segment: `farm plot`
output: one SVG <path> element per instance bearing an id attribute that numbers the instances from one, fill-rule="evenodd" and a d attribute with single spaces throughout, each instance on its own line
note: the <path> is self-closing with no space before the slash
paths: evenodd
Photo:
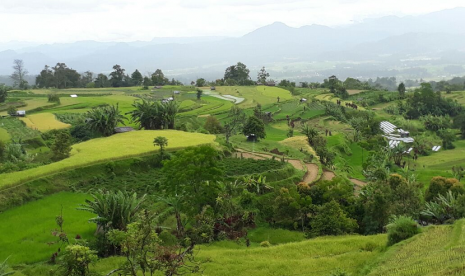
<path id="1" fill-rule="evenodd" d="M 176 149 L 203 144 L 213 144 L 216 137 L 213 135 L 209 135 L 197 133 L 190 133 L 172 130 L 152 131 L 144 130 L 146 131 L 136 131 L 114 135 L 109 137 L 95 139 L 74 145 L 70 157 L 60 161 L 32 169 L 0 175 L 1 180 L 0 188 L 25 182 L 34 179 L 74 168 L 86 166 L 105 161 L 121 159 L 146 154 L 157 150 L 153 145 L 153 139 L 158 136 L 162 136 L 168 138 L 168 145 L 167 149 Z"/>
<path id="2" fill-rule="evenodd" d="M 20 120 L 16 118 L 0 118 L 0 128 L 6 130 L 9 136 L 13 139 L 20 139 L 25 140 L 34 138 L 38 136 L 40 136 L 40 132 L 36 130 L 26 127 L 26 125 Z M 6 134 L 3 134 L 3 137 L 6 137 Z"/>
<path id="3" fill-rule="evenodd" d="M 60 247 L 59 243 L 49 244 L 57 241 L 58 238 L 51 235 L 51 231 L 57 228 L 55 221 L 55 217 L 63 210 L 64 224 L 64 229 L 67 233 L 71 241 L 78 235 L 88 240 L 93 238 L 95 230 L 95 225 L 90 223 L 85 222 L 95 215 L 75 209 L 89 197 L 88 195 L 71 193 L 59 193 L 37 201 L 15 208 L 9 210 L 0 214 L 0 248 L 0 259 L 3 260 L 10 256 L 9 262 L 12 264 L 27 263 L 33 263 L 41 261 L 48 260 L 55 251 Z"/>
<path id="4" fill-rule="evenodd" d="M 27 127 L 43 132 L 55 129 L 62 129 L 71 127 L 71 125 L 67 124 L 64 123 L 57 120 L 54 114 L 48 113 L 42 113 L 38 114 L 29 115 L 26 117 L 20 118 L 26 125 Z"/>
<path id="5" fill-rule="evenodd" d="M 251 87 L 228 86 L 223 86 L 221 87 L 216 87 L 217 91 L 223 95 L 230 95 L 236 97 L 245 98 L 245 100 L 238 105 L 242 108 L 248 108 L 256 106 L 259 102 L 262 106 L 278 102 L 277 101 L 277 97 L 280 96 L 280 101 L 284 101 L 293 99 L 293 97 L 289 91 L 280 88 L 274 87 L 260 86 L 256 87 L 250 86 Z"/>

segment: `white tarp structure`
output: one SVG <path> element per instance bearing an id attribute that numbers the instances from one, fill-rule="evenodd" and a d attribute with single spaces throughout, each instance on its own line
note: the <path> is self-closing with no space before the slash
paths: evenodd
<path id="1" fill-rule="evenodd" d="M 386 137 L 389 141 L 389 146 L 392 148 L 396 147 L 400 142 L 409 143 L 413 143 L 414 139 L 410 137 L 407 136 L 409 136 L 409 132 L 402 129 L 398 128 L 393 124 L 387 121 L 382 121 L 380 124 L 380 129 L 386 134 L 382 136 Z"/>
<path id="2" fill-rule="evenodd" d="M 70 97 L 75 98 L 79 97 L 75 94 L 71 94 L 73 95 L 70 95 Z"/>
<path id="3" fill-rule="evenodd" d="M 441 146 L 434 146 L 432 149 L 432 151 L 436 152 L 440 150 L 441 148 Z"/>

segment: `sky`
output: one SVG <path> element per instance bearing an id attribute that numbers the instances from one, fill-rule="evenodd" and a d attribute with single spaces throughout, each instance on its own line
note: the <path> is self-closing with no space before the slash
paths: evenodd
<path id="1" fill-rule="evenodd" d="M 228 36 L 240 36 L 260 27 L 279 21 L 293 27 L 315 24 L 337 26 L 359 22 L 365 19 L 391 15 L 403 16 L 424 14 L 445 9 L 465 6 L 464 0 L 308 0 L 304 1 L 294 0 L 0 0 L 0 42 L 23 41 L 42 43 L 55 43 L 85 40 L 108 41 L 123 41 L 150 40 L 154 37 Z"/>

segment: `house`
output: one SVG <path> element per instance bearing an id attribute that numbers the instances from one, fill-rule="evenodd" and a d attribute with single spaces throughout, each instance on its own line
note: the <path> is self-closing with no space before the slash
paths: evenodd
<path id="1" fill-rule="evenodd" d="M 16 115 L 15 116 L 21 117 L 25 117 L 26 115 L 26 111 L 24 110 L 18 110 L 20 111 L 16 111 Z"/>
<path id="2" fill-rule="evenodd" d="M 210 88 L 212 91 L 216 90 L 216 88 L 217 87 L 213 86 Z"/>

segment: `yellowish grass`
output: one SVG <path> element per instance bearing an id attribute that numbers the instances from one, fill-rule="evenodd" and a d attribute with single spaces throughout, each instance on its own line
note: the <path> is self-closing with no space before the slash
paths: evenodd
<path id="1" fill-rule="evenodd" d="M 26 106 L 16 108 L 19 110 L 23 110 L 27 111 L 35 109 L 40 107 L 51 106 L 52 106 L 56 103 L 49 103 L 46 97 L 42 98 L 35 98 L 29 99 L 24 101 L 26 105 Z M 2 111 L 4 112 L 0 112 L 0 115 L 7 115 L 7 111 Z"/>
<path id="2" fill-rule="evenodd" d="M 43 132 L 55 129 L 61 129 L 68 128 L 72 125 L 66 124 L 57 120 L 54 114 L 48 113 L 41 113 L 39 114 L 28 115 L 27 117 L 20 118 L 27 126 L 33 129 L 39 130 L 39 131 Z"/>
<path id="3" fill-rule="evenodd" d="M 98 163 L 105 161 L 122 159 L 146 154 L 159 150 L 153 144 L 153 139 L 158 136 L 162 136 L 168 138 L 168 150 L 181 148 L 203 144 L 214 144 L 216 136 L 197 133 L 190 133 L 172 130 L 162 130 L 158 131 L 150 130 L 136 131 L 114 135 L 110 137 L 95 139 L 74 145 L 70 157 L 55 163 L 23 171 L 4 174 L 0 174 L 0 187 L 24 183 L 31 180 L 78 167 L 82 167 Z"/>
<path id="4" fill-rule="evenodd" d="M 6 129 L 2 128 L 0 128 L 0 141 L 5 141 L 3 142 L 9 141 L 11 137 L 10 138 L 10 134 L 9 134 Z"/>
<path id="5" fill-rule="evenodd" d="M 281 144 L 286 145 L 284 146 L 289 146 L 298 150 L 302 149 L 314 155 L 315 156 L 317 156 L 316 153 L 313 148 L 308 145 L 308 142 L 306 137 L 304 136 L 293 136 L 295 137 L 288 138 L 279 142 Z"/>

